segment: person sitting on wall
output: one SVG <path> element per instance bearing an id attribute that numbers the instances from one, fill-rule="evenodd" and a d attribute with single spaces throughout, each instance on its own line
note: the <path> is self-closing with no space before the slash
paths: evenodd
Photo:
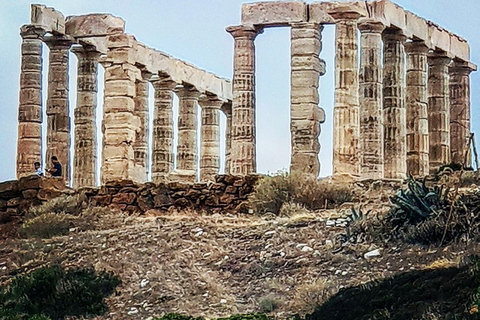
<path id="1" fill-rule="evenodd" d="M 34 164 L 35 172 L 37 176 L 44 176 L 44 174 L 41 168 L 41 166 L 40 162 L 35 162 Z"/>
<path id="2" fill-rule="evenodd" d="M 51 159 L 53 167 L 49 170 L 48 171 L 51 175 L 53 177 L 62 177 L 62 166 L 58 160 L 59 159 L 55 156 L 52 156 Z"/>

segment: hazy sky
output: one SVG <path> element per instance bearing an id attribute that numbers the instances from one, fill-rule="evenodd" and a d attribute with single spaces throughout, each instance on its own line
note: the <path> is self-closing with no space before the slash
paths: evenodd
<path id="1" fill-rule="evenodd" d="M 239 24 L 242 0 L 80 0 L 50 0 L 42 3 L 60 10 L 65 16 L 105 12 L 122 17 L 126 22 L 126 32 L 133 34 L 141 42 L 224 77 L 232 78 L 233 38 L 224 30 L 227 26 Z M 290 37 L 289 28 L 270 28 L 256 38 L 257 57 L 257 160 L 259 172 L 273 172 L 289 166 L 290 158 L 289 104 L 290 50 Z M 1 9 L 0 16 L 0 91 L 1 95 L 0 138 L 0 181 L 15 178 L 18 97 L 20 66 L 20 49 L 21 39 L 19 32 L 20 26 L 29 22 L 31 1 L 17 0 L 0 0 Z M 480 0 L 396 0 L 398 4 L 422 17 L 433 21 L 445 28 L 467 39 L 471 47 L 471 61 L 479 63 L 480 41 L 478 34 L 480 30 Z M 326 110 L 326 123 L 322 125 L 320 162 L 322 166 L 321 175 L 329 175 L 332 170 L 332 143 L 334 78 L 334 26 L 326 26 L 323 32 L 323 48 L 320 57 L 327 62 L 327 74 L 320 80 L 321 107 Z M 474 131 L 480 134 L 480 73 L 472 73 L 472 119 Z M 70 77 L 70 101 L 73 108 L 75 99 L 75 77 Z M 75 72 L 76 62 L 73 55 L 70 69 Z M 48 60 L 48 52 L 44 50 L 44 59 Z M 43 84 L 45 93 L 47 81 Z"/>

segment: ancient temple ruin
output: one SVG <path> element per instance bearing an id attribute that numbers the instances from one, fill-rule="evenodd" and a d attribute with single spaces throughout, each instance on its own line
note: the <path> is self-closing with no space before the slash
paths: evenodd
<path id="1" fill-rule="evenodd" d="M 144 183 L 147 178 L 147 112 L 148 81 L 156 89 L 153 125 L 152 180 L 177 179 L 194 182 L 198 173 L 202 181 L 212 180 L 220 168 L 219 113 L 224 112 L 227 120 L 226 137 L 226 172 L 237 175 L 256 173 L 255 108 L 255 38 L 264 28 L 286 26 L 291 28 L 291 170 L 317 176 L 319 172 L 320 126 L 325 120 L 324 111 L 319 108 L 319 79 L 325 72 L 325 63 L 320 59 L 322 25 L 336 25 L 336 40 L 334 128 L 334 174 L 359 179 L 404 179 L 408 173 L 423 176 L 450 162 L 463 163 L 467 157 L 470 128 L 470 73 L 477 68 L 470 61 L 470 48 L 464 39 L 385 0 L 342 2 L 264 2 L 243 5 L 241 25 L 226 28 L 234 40 L 234 74 L 231 82 L 142 44 L 125 31 L 123 19 L 106 14 L 65 17 L 59 12 L 41 5 L 32 5 L 31 23 L 21 28 L 22 48 L 17 166 L 17 177 L 31 174 L 34 162 L 42 160 L 42 41 L 50 48 L 46 108 L 47 120 L 47 159 L 56 154 L 65 167 L 64 178 L 75 187 L 95 186 L 97 135 L 95 125 L 98 64 L 105 69 L 103 113 L 103 154 L 101 170 L 101 181 L 126 179 Z M 70 50 L 78 57 L 77 98 L 73 121 L 69 118 L 68 83 L 68 54 Z M 172 91 L 179 96 L 178 142 L 176 165 L 174 169 Z M 70 136 L 75 136 L 73 177 L 69 177 Z M 200 165 L 197 169 L 197 143 L 201 144 Z M 201 128 L 197 128 L 197 116 L 202 118 Z M 201 130 L 201 141 L 197 141 L 197 130 Z M 197 115 L 197 105 L 201 106 L 201 115 Z"/>

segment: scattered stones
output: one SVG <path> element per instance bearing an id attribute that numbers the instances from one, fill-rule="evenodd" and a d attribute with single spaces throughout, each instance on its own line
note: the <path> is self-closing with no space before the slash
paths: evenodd
<path id="1" fill-rule="evenodd" d="M 367 259 L 373 258 L 381 256 L 381 253 L 379 249 L 375 249 L 375 250 L 370 251 L 364 254 L 364 258 Z"/>

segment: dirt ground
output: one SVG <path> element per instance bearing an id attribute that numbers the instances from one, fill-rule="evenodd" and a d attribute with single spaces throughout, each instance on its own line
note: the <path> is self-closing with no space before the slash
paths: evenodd
<path id="1" fill-rule="evenodd" d="M 145 217 L 130 217 L 117 214 L 106 214 L 94 230 L 79 232 L 73 231 L 69 235 L 50 239 L 12 239 L 0 244 L 0 283 L 6 284 L 12 276 L 49 264 L 58 263 L 67 267 L 93 267 L 98 270 L 111 270 L 120 276 L 122 283 L 115 294 L 108 299 L 109 313 L 96 319 L 146 319 L 169 312 L 180 313 L 210 318 L 238 313 L 267 312 L 280 319 L 312 312 L 315 306 L 334 294 L 341 288 L 365 283 L 410 270 L 458 265 L 464 257 L 479 250 L 477 245 L 461 245 L 440 248 L 399 247 L 366 243 L 350 244 L 335 254 L 337 235 L 346 232 L 342 227 L 327 227 L 327 218 L 336 214 L 336 210 L 324 210 L 313 213 L 304 212 L 288 217 L 261 217 L 250 215 L 207 215 L 194 212 L 158 213 Z M 365 253 L 379 248 L 380 256 L 366 259 Z"/>

